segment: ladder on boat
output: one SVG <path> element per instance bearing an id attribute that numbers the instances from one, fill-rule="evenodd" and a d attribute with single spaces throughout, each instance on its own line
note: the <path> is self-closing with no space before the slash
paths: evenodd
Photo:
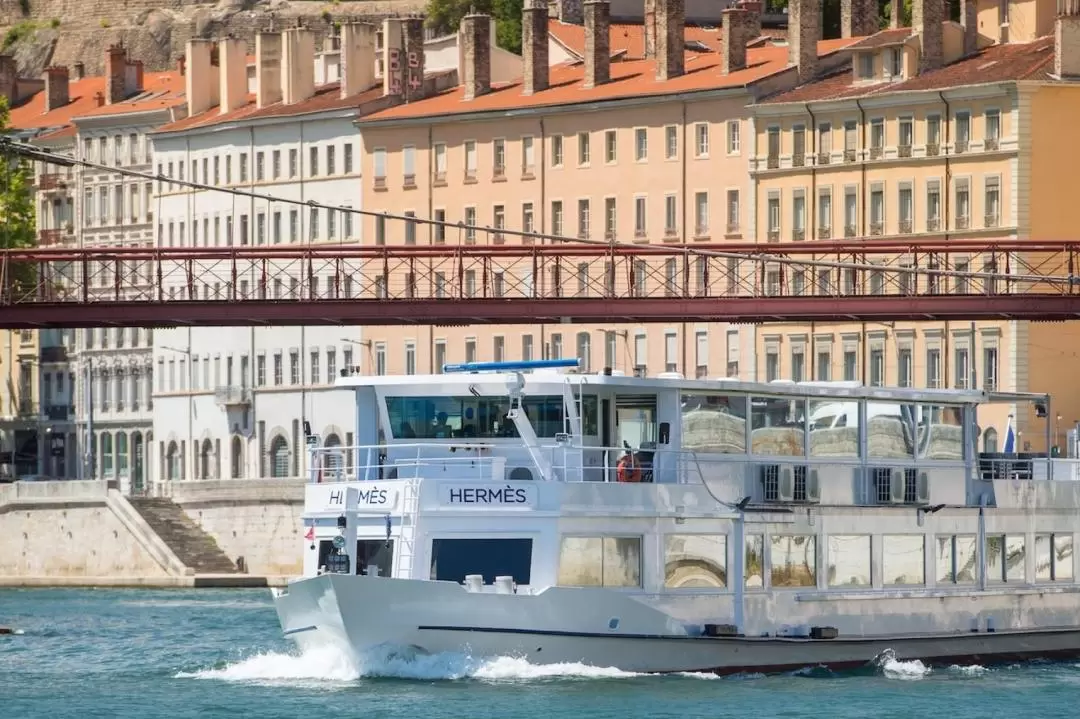
<path id="1" fill-rule="evenodd" d="M 395 549 L 394 567 L 392 575 L 401 578 L 412 578 L 413 562 L 415 551 L 416 528 L 420 494 L 420 478 L 414 478 L 405 482 L 402 491 L 402 500 L 400 510 L 398 514 L 399 524 L 399 532 Z"/>
<path id="2" fill-rule="evenodd" d="M 562 481 L 571 482 L 583 481 L 584 451 L 581 444 L 583 417 L 584 408 L 582 394 L 574 395 L 570 382 L 565 382 L 563 386 L 563 396 L 564 406 L 574 410 L 567 413 L 564 427 L 570 435 L 570 441 L 561 445 L 560 449 L 563 474 Z"/>

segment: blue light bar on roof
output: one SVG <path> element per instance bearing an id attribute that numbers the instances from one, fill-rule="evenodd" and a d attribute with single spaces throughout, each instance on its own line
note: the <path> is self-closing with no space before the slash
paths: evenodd
<path id="1" fill-rule="evenodd" d="M 522 361 L 488 362 L 476 362 L 456 364 L 443 364 L 443 373 L 515 371 L 551 368 L 577 368 L 580 364 L 579 359 L 575 358 Z"/>

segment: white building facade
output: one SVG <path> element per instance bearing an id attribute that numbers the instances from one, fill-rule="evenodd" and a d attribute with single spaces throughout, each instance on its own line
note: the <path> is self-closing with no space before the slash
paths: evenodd
<path id="1" fill-rule="evenodd" d="M 300 79 L 302 88 L 287 102 L 239 102 L 230 109 L 229 66 L 234 59 L 243 60 L 243 50 L 223 40 L 220 91 L 226 105 L 207 105 L 200 88 L 200 51 L 198 43 L 189 45 L 188 99 L 196 98 L 191 117 L 153 134 L 155 173 L 170 179 L 243 190 L 296 202 L 261 200 L 159 181 L 155 201 L 157 243 L 164 247 L 274 246 L 325 243 L 353 244 L 361 242 L 359 218 L 345 211 L 304 205 L 308 200 L 345 209 L 357 206 L 360 198 L 359 135 L 354 124 L 360 99 L 343 97 L 338 84 L 315 88 L 312 73 Z M 159 480 L 276 478 L 299 477 L 305 470 L 305 424 L 324 446 L 353 444 L 355 415 L 352 393 L 332 386 L 343 369 L 357 365 L 361 341 L 360 327 L 221 327 L 158 330 L 154 336 L 154 433 L 160 458 L 154 469 Z M 311 275 L 296 262 L 263 284 L 257 277 L 206 276 L 190 290 L 178 280 L 165 291 L 175 298 L 188 291 L 200 299 L 265 296 L 277 298 L 347 296 L 355 291 L 349 286 L 336 287 L 314 267 Z M 306 42 L 303 31 L 286 31 L 283 42 Z M 279 71 L 282 76 L 297 75 L 286 59 Z M 261 88 L 272 100 L 283 95 L 262 83 Z M 266 67 L 257 57 L 257 73 Z"/>

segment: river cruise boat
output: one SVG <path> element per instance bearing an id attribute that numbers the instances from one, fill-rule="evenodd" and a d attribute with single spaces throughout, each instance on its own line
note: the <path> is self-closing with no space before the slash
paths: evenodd
<path id="1" fill-rule="evenodd" d="M 1036 425 L 1049 415 L 1048 396 L 964 390 L 897 389 L 840 383 L 691 380 L 672 373 L 649 378 L 577 372 L 577 360 L 448 365 L 444 374 L 425 376 L 343 376 L 337 384 L 355 390 L 358 447 L 323 448 L 310 436 L 302 547 L 304 574 L 273 593 L 283 632 L 303 649 L 334 645 L 361 660 L 369 652 L 467 653 L 473 657 L 516 656 L 538 664 L 573 662 L 639 672 L 712 671 L 722 673 L 786 671 L 808 666 L 857 667 L 883 656 L 953 663 L 1080 656 L 1080 599 L 1073 539 L 1080 528 L 1080 484 L 1069 461 L 1016 453 L 1011 415 L 1032 412 Z M 986 404 L 1008 404 L 1004 452 L 981 456 L 976 410 Z"/>

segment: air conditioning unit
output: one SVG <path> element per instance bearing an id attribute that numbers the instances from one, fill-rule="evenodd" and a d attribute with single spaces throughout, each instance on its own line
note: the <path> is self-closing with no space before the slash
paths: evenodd
<path id="1" fill-rule="evenodd" d="M 929 504 L 930 500 L 928 473 L 924 471 L 918 473 L 916 484 L 916 502 L 920 504 Z"/>
<path id="2" fill-rule="evenodd" d="M 811 503 L 820 503 L 820 484 L 818 470 L 814 468 L 808 468 L 806 474 L 806 483 L 805 487 L 806 497 L 806 502 Z"/>
<path id="3" fill-rule="evenodd" d="M 793 464 L 781 464 L 779 467 L 779 476 L 777 500 L 781 502 L 790 502 L 794 501 L 795 491 L 795 477 L 797 467 Z"/>
<path id="4" fill-rule="evenodd" d="M 889 471 L 889 502 L 895 504 L 905 504 L 905 468 L 891 468 Z"/>

